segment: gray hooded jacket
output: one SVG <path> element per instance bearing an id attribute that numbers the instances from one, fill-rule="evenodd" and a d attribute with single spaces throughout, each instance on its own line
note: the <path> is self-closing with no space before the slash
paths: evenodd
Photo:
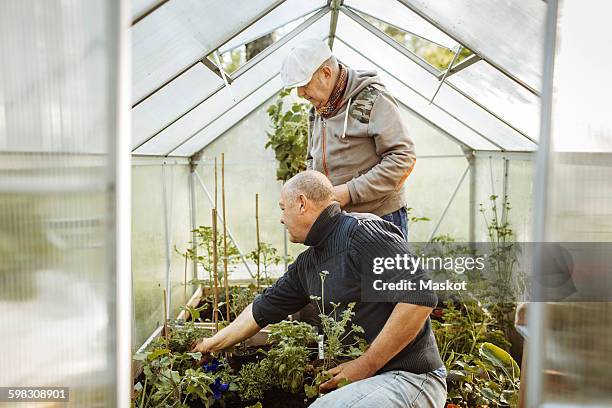
<path id="1" fill-rule="evenodd" d="M 397 210 L 405 205 L 403 186 L 405 181 L 413 169 L 416 159 L 413 142 L 402 119 L 396 102 L 381 82 L 375 71 L 361 71 L 349 69 L 347 86 L 338 109 L 327 119 L 322 118 L 311 108 L 307 161 L 308 168 L 322 172 L 328 177 L 334 186 L 347 183 L 350 194 L 351 203 L 344 209 L 349 212 L 365 212 L 382 216 Z"/>

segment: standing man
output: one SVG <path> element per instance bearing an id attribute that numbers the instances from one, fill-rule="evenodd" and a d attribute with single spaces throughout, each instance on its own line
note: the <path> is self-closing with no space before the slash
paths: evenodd
<path id="1" fill-rule="evenodd" d="M 306 99 L 313 105 L 310 111 L 307 156 L 307 168 L 319 171 L 329 179 L 334 187 L 335 198 L 346 211 L 372 213 L 395 224 L 407 239 L 407 218 L 403 186 L 416 161 L 414 145 L 402 120 L 396 101 L 387 91 L 375 71 L 357 71 L 339 63 L 325 42 L 318 40 L 309 40 L 294 47 L 285 59 L 281 69 L 281 77 L 286 88 L 296 87 L 299 96 Z"/>

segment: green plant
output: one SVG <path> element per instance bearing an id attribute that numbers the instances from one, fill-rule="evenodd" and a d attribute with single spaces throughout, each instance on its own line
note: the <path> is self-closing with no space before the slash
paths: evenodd
<path id="1" fill-rule="evenodd" d="M 212 335 L 211 329 L 196 326 L 193 322 L 188 322 L 181 326 L 176 325 L 171 327 L 171 331 L 168 344 L 170 349 L 176 352 L 185 352 L 191 349 L 192 344 L 196 341 L 200 341 L 203 337 L 208 337 Z"/>
<path id="2" fill-rule="evenodd" d="M 511 209 L 510 204 L 506 196 L 503 201 L 503 209 L 500 215 L 497 206 L 498 195 L 491 195 L 489 198 L 489 208 L 485 208 L 484 204 L 480 204 L 480 211 L 483 216 L 487 231 L 491 248 L 488 259 L 495 273 L 495 279 L 491 295 L 495 301 L 502 303 L 510 302 L 515 299 L 519 289 L 514 279 L 515 269 L 518 263 L 518 256 L 520 249 L 515 240 L 514 232 L 508 220 L 508 215 Z"/>
<path id="3" fill-rule="evenodd" d="M 409 223 L 410 226 L 419 222 L 426 222 L 431 221 L 431 219 L 427 217 L 420 217 L 412 215 L 412 211 L 415 209 L 411 207 L 405 207 L 407 215 L 407 219 Z"/>
<path id="4" fill-rule="evenodd" d="M 267 113 L 271 120 L 271 125 L 272 131 L 268 133 L 268 140 L 264 148 L 273 148 L 278 165 L 277 172 L 277 179 L 284 182 L 300 172 L 306 170 L 306 159 L 307 147 L 309 106 L 305 103 L 299 102 L 292 103 L 289 109 L 284 109 L 285 100 L 290 94 L 290 90 L 283 90 L 279 94 L 275 103 L 268 108 Z"/>
<path id="5" fill-rule="evenodd" d="M 272 265 L 277 265 L 282 262 L 283 258 L 279 255 L 277 249 L 273 247 L 269 244 L 261 241 L 259 247 L 250 252 L 246 257 L 255 263 L 255 265 L 258 261 L 260 265 L 263 272 L 264 278 L 263 282 L 267 285 L 271 283 L 269 276 L 269 270 Z M 256 282 L 256 286 L 259 287 L 260 282 Z"/>
<path id="6" fill-rule="evenodd" d="M 213 232 L 212 227 L 204 226 L 199 226 L 197 229 L 190 231 L 196 235 L 197 251 L 193 251 L 191 240 L 185 252 L 180 252 L 175 245 L 175 251 L 182 256 L 187 258 L 201 266 L 208 273 L 208 279 L 202 280 L 197 280 L 196 283 L 202 283 L 208 286 L 212 292 L 214 279 L 213 273 L 214 269 L 213 260 Z M 223 282 L 224 267 L 223 266 L 223 234 L 217 234 L 217 273 L 219 282 Z M 230 273 L 229 266 L 238 262 L 240 253 L 235 245 L 231 241 L 227 241 L 227 252 L 228 274 Z"/>
<path id="7" fill-rule="evenodd" d="M 454 404 L 464 408 L 470 408 L 476 406 L 503 407 L 518 407 L 520 379 L 520 369 L 514 359 L 504 350 L 491 343 L 486 342 L 481 344 L 478 350 L 478 357 L 473 357 L 457 362 L 457 369 L 450 371 L 450 375 L 461 378 L 460 385 L 449 390 L 448 397 Z"/>
<path id="8" fill-rule="evenodd" d="M 235 318 L 254 300 L 257 294 L 254 287 L 251 285 L 248 287 L 242 287 L 236 286 L 231 288 L 231 292 L 230 296 L 231 298 L 232 306 L 231 310 Z"/>
<path id="9" fill-rule="evenodd" d="M 323 370 L 327 370 L 338 364 L 340 358 L 343 357 L 355 358 L 360 356 L 367 346 L 364 339 L 357 335 L 365 333 L 361 326 L 351 323 L 352 318 L 355 314 L 353 310 L 355 302 L 349 303 L 346 308 L 340 311 L 340 303 L 330 302 L 332 309 L 329 313 L 325 313 L 325 281 L 328 271 L 322 271 L 320 275 L 322 291 L 321 297 L 311 296 L 310 299 L 315 300 L 319 311 L 319 316 L 324 337 L 324 357 Z"/>
<path id="10" fill-rule="evenodd" d="M 271 374 L 271 365 L 269 359 L 264 359 L 257 363 L 248 363 L 242 366 L 237 380 L 240 393 L 241 399 L 246 400 L 263 400 L 264 392 L 272 387 Z"/>
<path id="11" fill-rule="evenodd" d="M 191 322 L 184 324 L 173 322 L 169 326 L 168 337 L 160 336 L 153 340 L 144 353 L 134 355 L 134 360 L 140 361 L 143 367 L 144 381 L 136 384 L 135 388 L 134 407 L 139 408 L 165 406 L 184 407 L 188 400 L 200 399 L 205 406 L 209 407 L 211 398 L 214 399 L 214 386 L 215 378 L 210 374 L 203 371 L 199 364 L 202 354 L 189 352 L 194 341 L 211 335 L 210 329 L 198 327 Z"/>
<path id="12" fill-rule="evenodd" d="M 510 344 L 506 339 L 503 332 L 499 330 L 495 317 L 478 302 L 470 302 L 462 304 L 458 307 L 452 302 L 446 302 L 442 321 L 432 320 L 432 326 L 441 357 L 447 368 L 452 369 L 456 361 L 460 361 L 465 356 L 472 356 L 483 342 L 490 342 L 505 349 L 509 348 Z"/>
<path id="13" fill-rule="evenodd" d="M 308 349 L 304 346 L 281 343 L 270 350 L 267 354 L 267 359 L 269 360 L 272 377 L 276 386 L 284 390 L 295 393 L 303 388 L 304 380 L 304 370 L 308 360 Z"/>
<path id="14" fill-rule="evenodd" d="M 307 346 L 311 345 L 317 341 L 315 328 L 307 323 L 303 322 L 285 320 L 269 326 L 268 342 L 270 343 L 294 346 L 295 345 Z"/>
<path id="15" fill-rule="evenodd" d="M 489 238 L 490 250 L 488 261 L 494 274 L 493 281 L 485 292 L 489 309 L 498 321 L 498 325 L 505 333 L 508 338 L 514 330 L 513 320 L 517 299 L 525 289 L 525 280 L 523 274 L 517 271 L 518 259 L 521 252 L 520 246 L 515 241 L 515 235 L 508 220 L 508 215 L 511 209 L 507 195 L 503 199 L 501 215 L 498 210 L 497 203 L 498 195 L 490 195 L 489 200 L 489 209 L 480 203 L 480 211 L 483 216 Z"/>
<path id="16" fill-rule="evenodd" d="M 204 372 L 199 368 L 193 368 L 201 358 L 201 353 L 174 353 L 169 349 L 158 348 L 143 355 L 135 356 L 135 359 L 143 361 L 143 369 L 145 376 L 144 386 L 136 393 L 134 403 L 139 408 L 165 406 L 185 406 L 187 399 L 200 399 L 207 408 L 210 404 L 210 397 L 213 391 L 210 387 L 215 380 L 212 376 Z"/>

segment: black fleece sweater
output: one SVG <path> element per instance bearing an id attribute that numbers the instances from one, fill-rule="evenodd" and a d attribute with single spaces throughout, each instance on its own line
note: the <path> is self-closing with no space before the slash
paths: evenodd
<path id="1" fill-rule="evenodd" d="M 295 262 L 289 266 L 288 271 L 253 301 L 253 316 L 260 327 L 283 320 L 290 314 L 295 313 L 310 302 L 317 302 L 309 296 L 321 296 L 321 286 L 320 271 L 328 271 L 324 294 L 325 310 L 331 310 L 330 302 L 339 303 L 344 307 L 351 302 L 355 302 L 353 322 L 364 329 L 366 341 L 371 344 L 382 329 L 398 301 L 431 307 L 436 307 L 437 297 L 433 291 L 405 291 L 394 301 L 383 300 L 376 302 L 363 302 L 363 282 L 371 282 L 372 266 L 364 265 L 361 260 L 403 252 L 409 254 L 408 247 L 396 226 L 371 214 L 349 213 L 342 212 L 338 204 L 332 204 L 323 211 L 312 226 L 304 244 L 310 247 L 298 256 Z M 402 370 L 420 374 L 431 371 L 443 366 L 428 318 L 419 334 L 378 372 Z M 420 270 L 409 279 L 423 279 L 425 272 Z"/>

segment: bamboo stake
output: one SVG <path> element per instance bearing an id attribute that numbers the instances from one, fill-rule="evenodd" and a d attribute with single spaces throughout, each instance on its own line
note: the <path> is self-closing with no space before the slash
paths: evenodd
<path id="1" fill-rule="evenodd" d="M 224 276 L 225 295 L 226 315 L 226 319 L 228 323 L 230 320 L 230 301 L 229 294 L 228 275 L 227 240 L 226 212 L 225 188 L 224 163 L 224 153 L 221 153 L 221 183 L 222 205 L 223 231 L 223 244 Z"/>
<path id="2" fill-rule="evenodd" d="M 218 207 L 218 185 L 217 166 L 217 159 L 215 156 L 214 161 L 214 208 L 217 209 Z"/>
<path id="3" fill-rule="evenodd" d="M 256 257 L 257 261 L 257 265 L 256 286 L 257 292 L 259 292 L 260 284 L 260 245 L 259 222 L 259 206 L 258 193 L 256 193 L 255 202 L 256 206 L 255 210 L 256 226 L 256 237 L 257 245 L 256 250 L 257 255 Z"/>
<path id="4" fill-rule="evenodd" d="M 165 287 L 163 290 L 163 305 L 164 309 L 163 322 L 164 320 L 163 328 L 162 333 L 163 331 L 163 336 L 167 341 L 168 336 L 167 315 L 167 293 Z"/>
<path id="5" fill-rule="evenodd" d="M 184 302 L 187 302 L 187 271 L 188 259 L 187 255 L 185 255 L 184 272 Z"/>
<path id="6" fill-rule="evenodd" d="M 214 292 L 213 315 L 213 320 L 215 324 L 215 329 L 218 333 L 218 308 L 219 296 L 218 287 L 219 283 L 218 278 L 218 273 L 217 266 L 218 262 L 217 245 L 216 246 L 217 238 L 217 209 L 213 207 L 212 211 L 213 245 L 213 263 L 214 285 Z"/>

